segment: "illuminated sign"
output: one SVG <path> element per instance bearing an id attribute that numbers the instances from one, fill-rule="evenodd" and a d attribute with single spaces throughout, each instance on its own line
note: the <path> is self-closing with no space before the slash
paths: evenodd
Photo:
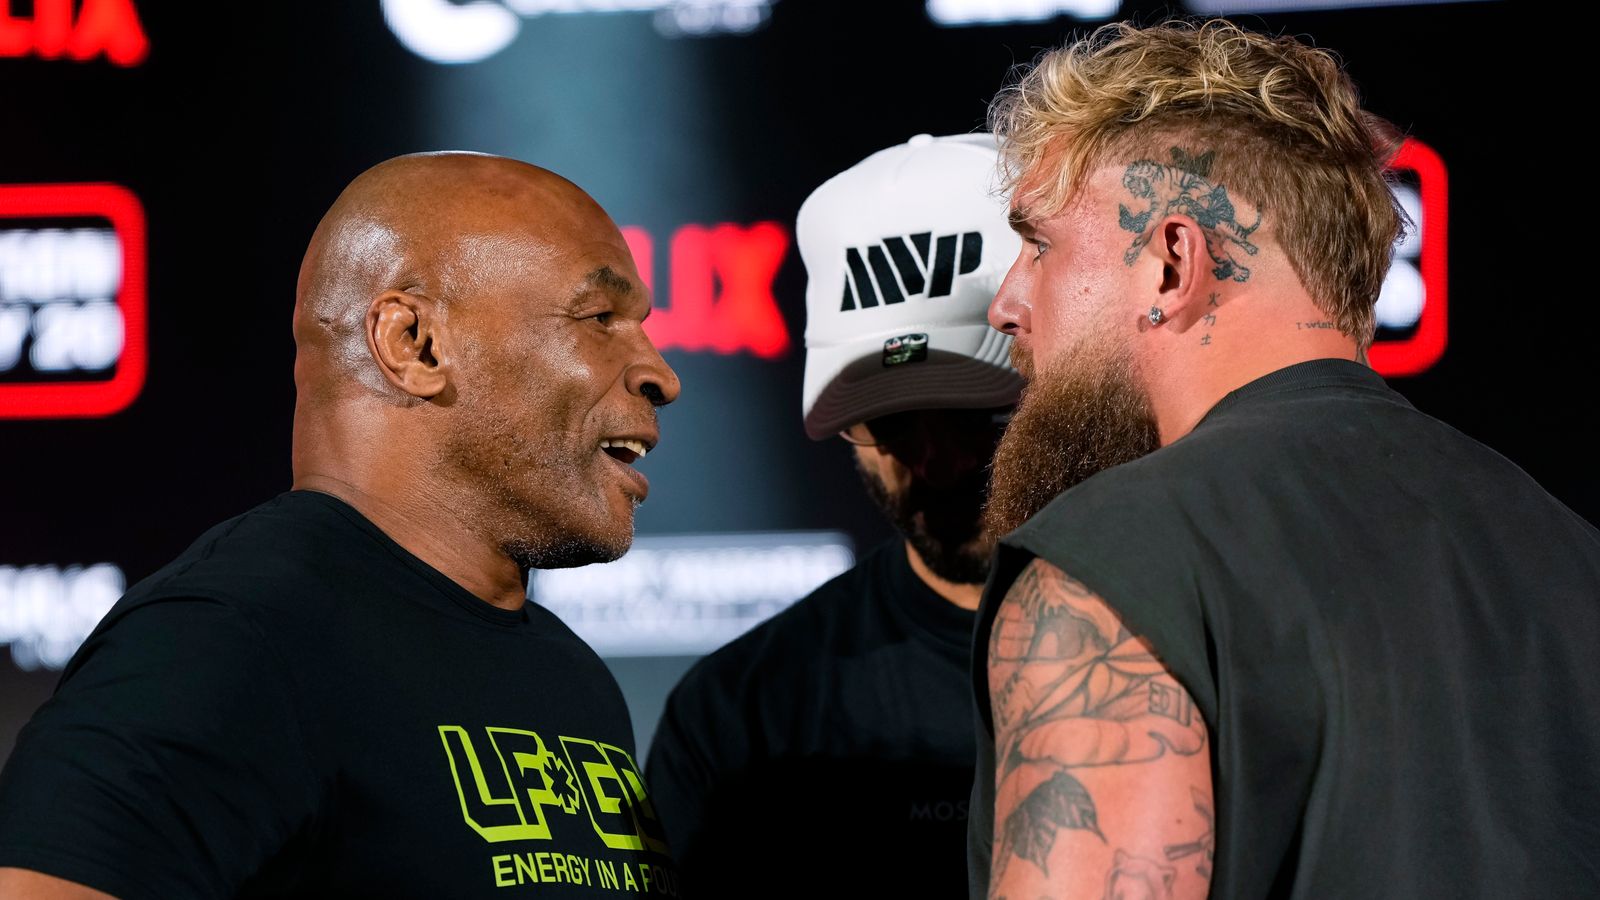
<path id="1" fill-rule="evenodd" d="M 670 243 L 667 306 L 654 310 L 644 327 L 658 349 L 727 354 L 747 352 L 765 360 L 780 357 L 791 348 L 790 337 L 771 287 L 791 243 L 787 231 L 775 222 L 761 222 L 747 227 L 728 223 L 713 226 L 687 225 L 675 231 Z M 630 227 L 622 229 L 645 284 L 654 291 L 654 240 L 645 229 Z"/>
<path id="2" fill-rule="evenodd" d="M 0 185 L 0 418 L 96 417 L 109 415 L 127 407 L 143 387 L 146 369 L 146 238 L 144 213 L 136 197 L 124 188 L 110 184 Z"/>
<path id="3" fill-rule="evenodd" d="M 8 645 L 13 664 L 25 671 L 62 668 L 125 590 L 125 576 L 117 566 L 104 563 L 90 566 L 0 566 L 0 646 Z"/>
<path id="4" fill-rule="evenodd" d="M 1117 15 L 1121 0 L 927 0 L 926 13 L 935 24 L 947 26 L 989 25 L 1046 21 L 1059 15 L 1068 15 L 1081 19 L 1101 19 Z"/>
<path id="5" fill-rule="evenodd" d="M 139 64 L 148 57 L 149 42 L 132 0 L 82 0 L 82 6 L 74 17 L 74 0 L 33 0 L 31 17 L 12 13 L 10 0 L 0 0 L 0 57 L 34 56 L 43 59 L 62 59 L 88 61 L 103 56 L 114 64 L 125 67 Z"/>
<path id="6" fill-rule="evenodd" d="M 1189 0 L 1185 5 L 1195 13 L 1210 15 L 1256 14 L 1272 12 L 1296 12 L 1334 10 L 1374 7 L 1398 7 L 1459 2 L 1456 0 Z"/>
<path id="7" fill-rule="evenodd" d="M 1118 14 L 1121 0 L 927 0 L 926 13 L 934 23 L 945 26 L 995 25 L 1040 22 L 1062 15 L 1083 19 L 1108 19 Z M 1451 2 L 1455 0 L 1190 0 L 1185 5 L 1195 14 L 1216 15 L 1344 9 L 1348 8 L 1423 5 Z"/>
<path id="8" fill-rule="evenodd" d="M 629 553 L 615 562 L 570 569 L 536 570 L 529 581 L 529 598 L 551 610 L 602 656 L 701 655 L 718 647 L 785 608 L 855 563 L 849 537 L 834 532 L 790 532 L 638 537 Z"/>
<path id="9" fill-rule="evenodd" d="M 450 0 L 380 0 L 384 19 L 401 43 L 417 55 L 437 63 L 458 64 L 482 61 L 505 49 L 519 33 L 523 20 L 551 14 L 652 13 L 657 30 L 667 36 L 751 32 L 768 19 L 773 0 L 470 0 L 461 3 Z"/>
<path id="10" fill-rule="evenodd" d="M 1435 365 L 1445 352 L 1448 331 L 1447 258 L 1448 192 L 1446 170 L 1438 154 L 1419 141 L 1407 138 L 1390 167 L 1397 179 L 1396 195 L 1412 220 L 1413 230 L 1400 238 L 1375 311 L 1379 327 L 1378 338 L 1369 351 L 1369 362 L 1378 373 L 1393 377 L 1419 374 Z"/>

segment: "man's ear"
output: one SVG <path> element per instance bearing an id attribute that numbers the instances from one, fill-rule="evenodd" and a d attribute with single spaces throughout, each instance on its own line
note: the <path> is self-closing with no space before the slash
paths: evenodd
<path id="1" fill-rule="evenodd" d="M 445 350 L 445 329 L 436 301 L 421 295 L 392 289 L 380 295 L 372 301 L 365 319 L 365 329 L 370 353 L 383 376 L 389 383 L 404 393 L 422 400 L 431 400 L 443 394 L 450 383 L 449 358 Z"/>
<path id="2" fill-rule="evenodd" d="M 1205 232 L 1194 218 L 1184 215 L 1170 215 L 1158 222 L 1145 251 L 1154 255 L 1160 264 L 1160 280 L 1156 288 L 1156 306 L 1162 310 L 1165 320 L 1174 323 L 1180 332 L 1189 327 L 1195 319 L 1204 314 L 1211 294 L 1215 292 L 1216 282 Z"/>

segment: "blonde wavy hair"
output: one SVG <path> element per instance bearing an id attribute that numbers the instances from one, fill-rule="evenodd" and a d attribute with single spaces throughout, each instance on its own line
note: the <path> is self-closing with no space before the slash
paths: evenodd
<path id="1" fill-rule="evenodd" d="M 1221 19 L 1198 24 L 1174 20 L 1145 29 L 1121 22 L 1101 27 L 1085 38 L 1045 54 L 997 97 L 990 109 L 990 128 L 1000 137 L 1005 188 L 1032 219 L 1060 213 L 1094 170 L 1106 165 L 1214 154 L 1204 161 L 1210 182 L 1257 206 L 1266 231 L 1274 234 L 1311 298 L 1364 351 L 1374 336 L 1374 308 L 1404 217 L 1385 178 L 1385 165 L 1400 144 L 1400 134 L 1387 122 L 1362 110 L 1356 88 L 1332 55 L 1288 37 L 1275 38 L 1249 32 Z"/>

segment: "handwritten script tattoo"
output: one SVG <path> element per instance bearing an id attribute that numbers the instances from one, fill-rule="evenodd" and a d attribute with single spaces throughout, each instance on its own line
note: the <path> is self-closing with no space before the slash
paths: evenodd
<path id="1" fill-rule="evenodd" d="M 1153 226 L 1170 213 L 1188 215 L 1198 222 L 1205 236 L 1207 250 L 1214 264 L 1213 275 L 1219 280 L 1248 281 L 1251 271 L 1235 255 L 1236 250 L 1250 256 L 1256 255 L 1259 248 L 1249 239 L 1263 221 L 1258 210 L 1254 223 L 1247 226 L 1238 221 L 1236 207 L 1225 186 L 1213 183 L 1210 177 L 1216 151 L 1192 155 L 1178 147 L 1171 147 L 1171 163 L 1141 160 L 1128 165 L 1123 177 L 1123 186 L 1144 205 L 1137 213 L 1125 205 L 1119 205 L 1119 221 L 1121 228 L 1137 235 L 1125 255 L 1125 263 L 1131 267 L 1153 236 Z"/>
<path id="2" fill-rule="evenodd" d="M 1296 330 L 1331 330 L 1336 328 L 1335 324 L 1331 321 L 1318 321 L 1314 322 L 1296 322 Z"/>
<path id="3" fill-rule="evenodd" d="M 1049 877 L 1048 859 L 1059 835 L 1065 830 L 1090 834 L 1105 845 L 1094 795 L 1077 776 L 1092 768 L 1137 765 L 1172 755 L 1191 756 L 1204 750 L 1206 729 L 1188 694 L 1174 681 L 1143 640 L 1127 631 L 1113 612 L 1082 583 L 1037 560 L 1016 579 L 998 613 L 990 641 L 989 660 L 998 760 L 996 813 L 1000 816 L 997 876 L 1016 859 L 1028 861 Z"/>
<path id="4" fill-rule="evenodd" d="M 1218 318 L 1215 313 L 1208 311 L 1202 316 L 1202 320 L 1208 329 L 1215 326 Z M 1209 294 L 1207 308 L 1219 308 L 1219 294 L 1214 292 Z M 1212 336 L 1208 330 L 1202 337 L 1200 342 L 1202 346 L 1209 346 L 1212 342 Z"/>

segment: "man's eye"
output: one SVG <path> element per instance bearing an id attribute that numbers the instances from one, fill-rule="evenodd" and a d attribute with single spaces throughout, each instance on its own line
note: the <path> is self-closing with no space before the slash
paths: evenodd
<path id="1" fill-rule="evenodd" d="M 591 317 L 603 325 L 609 325 L 614 313 L 610 311 L 599 313 Z"/>
<path id="2" fill-rule="evenodd" d="M 1031 241 L 1037 250 L 1033 258 L 1033 262 L 1038 262 L 1045 252 L 1047 248 L 1047 245 L 1041 242 L 1035 241 Z"/>

